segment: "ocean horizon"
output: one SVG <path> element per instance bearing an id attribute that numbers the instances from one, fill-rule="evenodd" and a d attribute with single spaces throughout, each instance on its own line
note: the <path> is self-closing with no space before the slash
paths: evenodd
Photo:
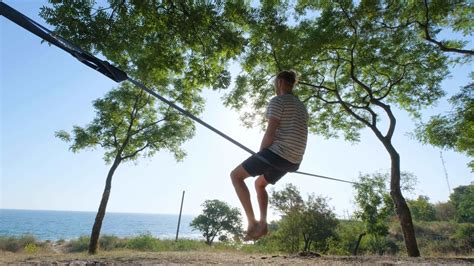
<path id="1" fill-rule="evenodd" d="M 76 239 L 82 236 L 90 236 L 96 213 L 91 211 L 38 210 L 8 209 L 0 209 L 0 236 L 13 236 L 32 235 L 41 240 L 47 240 L 56 241 L 61 239 L 66 240 Z M 107 212 L 104 218 L 101 231 L 101 235 L 113 235 L 119 237 L 131 237 L 143 234 L 149 234 L 161 239 L 175 239 L 179 214 L 161 214 L 139 213 L 113 212 Z M 179 238 L 196 239 L 202 237 L 199 231 L 193 231 L 190 224 L 195 215 L 182 215 L 179 233 Z"/>

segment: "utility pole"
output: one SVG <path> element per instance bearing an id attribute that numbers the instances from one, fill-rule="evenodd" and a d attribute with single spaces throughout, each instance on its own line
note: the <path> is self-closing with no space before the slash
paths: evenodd
<path id="1" fill-rule="evenodd" d="M 440 156 L 442 163 L 444 171 L 447 184 L 449 192 L 449 194 L 451 194 L 451 190 L 449 182 L 448 174 L 445 166 L 445 162 L 442 154 L 442 151 L 440 151 Z"/>
<path id="2" fill-rule="evenodd" d="M 176 237 L 175 241 L 178 241 L 178 239 L 180 224 L 181 218 L 183 205 L 185 192 L 183 189 L 181 204 L 179 215 L 178 224 L 177 226 Z"/>

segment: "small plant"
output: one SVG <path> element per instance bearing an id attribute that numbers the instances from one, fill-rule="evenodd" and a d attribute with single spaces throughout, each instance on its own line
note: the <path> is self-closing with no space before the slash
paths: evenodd
<path id="1" fill-rule="evenodd" d="M 38 246 L 34 243 L 28 243 L 24 248 L 24 250 L 28 253 L 32 254 L 37 252 L 38 250 Z"/>

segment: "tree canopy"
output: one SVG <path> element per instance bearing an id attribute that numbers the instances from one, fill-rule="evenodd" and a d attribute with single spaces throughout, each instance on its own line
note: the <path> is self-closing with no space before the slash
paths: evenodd
<path id="1" fill-rule="evenodd" d="M 428 122 L 419 126 L 416 131 L 417 138 L 424 143 L 428 143 L 434 146 L 445 149 L 452 149 L 459 152 L 467 154 L 469 157 L 474 158 L 474 82 L 472 82 L 462 88 L 460 92 L 450 98 L 450 102 L 453 107 L 452 111 L 446 114 L 442 114 L 431 117 Z M 474 160 L 470 160 L 469 166 L 474 173 Z M 471 75 L 471 77 L 474 81 L 474 71 Z"/>
<path id="2" fill-rule="evenodd" d="M 225 202 L 218 200 L 207 200 L 202 204 L 203 208 L 203 213 L 194 218 L 190 225 L 201 232 L 205 238 L 208 245 L 212 245 L 213 242 L 216 236 L 222 236 L 229 234 L 239 237 L 242 233 L 242 224 L 240 211 L 236 208 L 232 208 Z"/>
<path id="3" fill-rule="evenodd" d="M 434 221 L 436 218 L 436 211 L 435 206 L 431 203 L 429 201 L 429 197 L 420 195 L 416 200 L 408 200 L 408 204 L 410 208 L 414 220 L 423 221 Z"/>
<path id="4" fill-rule="evenodd" d="M 459 222 L 474 223 L 474 186 L 472 183 L 471 185 L 463 186 L 456 187 L 453 192 L 450 196 L 450 202 L 455 206 L 456 210 L 456 220 Z"/>
<path id="5" fill-rule="evenodd" d="M 136 79 L 197 116 L 203 109 L 203 100 L 199 93 L 205 87 L 216 89 L 226 88 L 230 82 L 230 74 L 226 69 L 227 61 L 237 56 L 242 49 L 243 39 L 239 21 L 246 10 L 243 1 L 223 2 L 198 2 L 114 1 L 101 2 L 91 1 L 60 1 L 50 0 L 50 5 L 42 7 L 40 15 L 50 24 L 55 26 L 54 32 L 78 46 L 100 57 L 104 57 Z M 137 159 L 140 153 L 150 156 L 159 149 L 167 149 L 174 153 L 177 159 L 181 159 L 185 153 L 178 147 L 193 135 L 194 129 L 192 122 L 179 115 L 168 107 L 155 103 L 155 100 L 130 84 L 125 83 L 110 92 L 105 97 L 94 102 L 97 116 L 87 127 L 74 127 L 72 135 L 64 131 L 57 132 L 57 136 L 67 141 L 72 141 L 70 148 L 75 151 L 100 145 L 104 150 L 104 159 L 112 165 L 107 176 L 105 188 L 92 231 L 88 253 L 96 253 L 100 231 L 111 189 L 112 178 L 116 169 L 122 161 Z"/>
<path id="6" fill-rule="evenodd" d="M 56 33 L 88 51 L 105 57 L 130 75 L 141 81 L 146 85 L 173 99 L 184 90 L 197 94 L 206 86 L 217 89 L 227 87 L 230 82 L 230 74 L 226 69 L 227 61 L 237 56 L 242 49 L 244 40 L 238 23 L 246 10 L 243 1 L 207 2 L 200 1 L 192 3 L 168 1 L 163 2 L 149 1 L 107 1 L 105 6 L 94 1 L 51 1 L 51 5 L 43 7 L 40 15 L 50 24 L 54 26 Z M 177 79 L 180 86 L 175 87 Z"/>
<path id="7" fill-rule="evenodd" d="M 167 106 L 160 104 L 153 98 L 140 89 L 128 83 L 122 83 L 119 87 L 111 90 L 102 98 L 95 100 L 93 104 L 96 111 L 96 116 L 86 127 L 74 126 L 71 133 L 62 130 L 55 133 L 58 137 L 71 143 L 70 148 L 74 153 L 83 149 L 101 147 L 104 151 L 104 160 L 109 163 L 116 161 L 129 161 L 137 159 L 139 155 L 151 156 L 157 151 L 164 149 L 171 151 L 177 159 L 182 159 L 185 153 L 179 146 L 194 134 L 194 126 L 190 120 L 186 119 Z M 183 95 L 179 97 L 199 105 L 199 99 L 194 99 L 193 95 Z"/>
<path id="8" fill-rule="evenodd" d="M 335 232 L 338 222 L 332 209 L 329 207 L 327 199 L 313 194 L 307 196 L 307 200 L 303 200 L 300 192 L 293 184 L 287 184 L 282 190 L 278 191 L 272 190 L 270 200 L 270 205 L 282 215 L 281 220 L 277 222 L 277 229 L 274 233 L 274 237 L 279 240 L 281 249 L 285 251 L 292 252 L 316 250 L 321 251 L 326 251 L 328 244 L 328 239 L 335 236 Z"/>

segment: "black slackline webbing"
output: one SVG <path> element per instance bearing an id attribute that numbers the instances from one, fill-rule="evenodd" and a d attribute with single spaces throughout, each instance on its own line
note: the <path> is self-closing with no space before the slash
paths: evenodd
<path id="1" fill-rule="evenodd" d="M 119 83 L 125 80 L 127 80 L 168 105 L 172 107 L 186 116 L 214 132 L 227 140 L 237 146 L 253 155 L 257 153 L 205 122 L 188 111 L 175 104 L 147 87 L 141 83 L 127 76 L 125 72 L 105 61 L 101 60 L 62 38 L 28 17 L 4 3 L 0 1 L 0 15 L 4 16 L 8 19 L 46 41 L 60 48 L 69 53 L 81 62 L 115 81 Z M 341 182 L 353 184 L 358 184 L 355 182 L 319 175 L 298 171 L 293 173 L 304 175 L 326 179 Z M 264 158 L 258 155 L 257 158 L 277 169 L 279 168 L 274 166 Z"/>

